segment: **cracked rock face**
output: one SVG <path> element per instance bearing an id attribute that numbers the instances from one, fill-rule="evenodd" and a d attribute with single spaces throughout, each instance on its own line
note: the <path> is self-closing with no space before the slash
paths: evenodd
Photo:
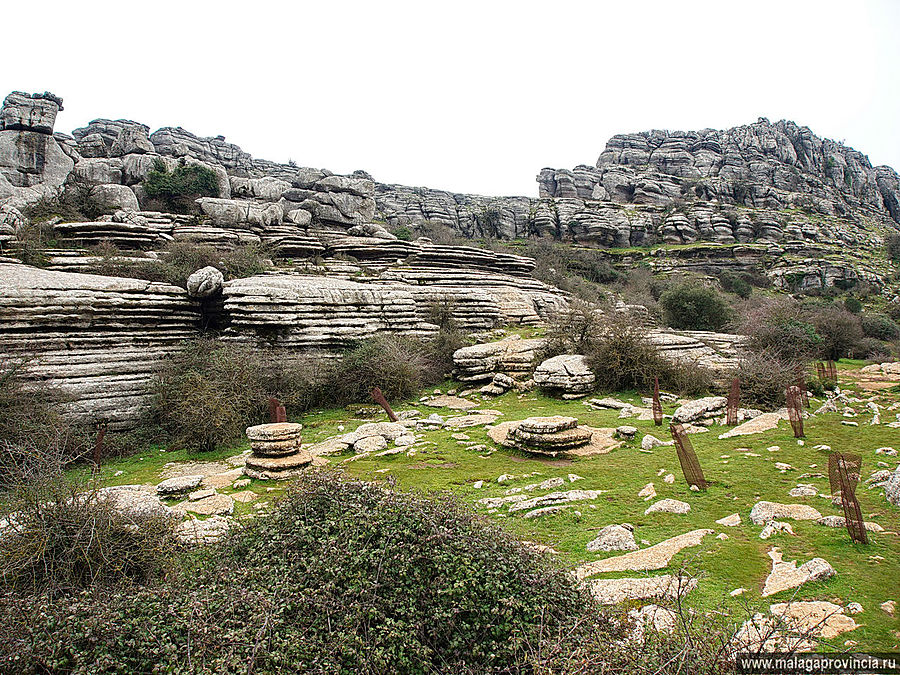
<path id="1" fill-rule="evenodd" d="M 623 525 L 614 524 L 604 527 L 595 539 L 587 544 L 587 548 L 588 552 L 604 552 L 626 550 L 637 550 L 638 546 L 634 537 L 633 530 Z"/>

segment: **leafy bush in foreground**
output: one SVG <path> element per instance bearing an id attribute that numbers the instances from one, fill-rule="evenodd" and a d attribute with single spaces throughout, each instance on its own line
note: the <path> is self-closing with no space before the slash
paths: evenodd
<path id="1" fill-rule="evenodd" d="M 547 673 L 541 666 L 549 657 L 573 663 L 604 663 L 614 629 L 588 595 L 560 568 L 446 497 L 430 500 L 356 481 L 342 480 L 337 473 L 310 471 L 301 478 L 269 517 L 260 518 L 202 559 L 195 568 L 172 572 L 163 583 L 146 587 L 127 586 L 116 592 L 74 594 L 63 601 L 8 593 L 0 598 L 0 625 L 6 638 L 0 646 L 0 672 L 100 672 L 330 673 L 355 672 Z"/>

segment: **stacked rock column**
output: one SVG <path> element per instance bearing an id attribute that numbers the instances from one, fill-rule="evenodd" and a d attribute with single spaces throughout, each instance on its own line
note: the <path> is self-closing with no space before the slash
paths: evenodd
<path id="1" fill-rule="evenodd" d="M 301 424 L 283 422 L 253 426 L 246 429 L 246 434 L 251 444 L 252 454 L 246 461 L 244 472 L 249 477 L 260 479 L 282 479 L 298 475 L 304 467 L 312 462 L 312 455 L 302 448 Z"/>

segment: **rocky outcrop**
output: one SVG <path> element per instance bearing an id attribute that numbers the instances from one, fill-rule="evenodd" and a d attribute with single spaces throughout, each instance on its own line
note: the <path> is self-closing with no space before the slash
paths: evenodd
<path id="1" fill-rule="evenodd" d="M 541 197 L 605 200 L 623 204 L 670 204 L 676 200 L 696 199 L 763 208 L 806 207 L 822 213 L 843 216 L 857 209 L 892 217 L 889 204 L 897 204 L 897 174 L 887 167 L 873 168 L 865 155 L 834 141 L 818 138 L 810 129 L 785 120 L 773 123 L 761 117 L 758 122 L 721 131 L 710 129 L 689 132 L 657 130 L 613 136 L 594 166 L 578 166 L 573 171 L 545 169 L 537 176 Z"/>
<path id="2" fill-rule="evenodd" d="M 225 339 L 258 342 L 293 351 L 309 351 L 334 352 L 347 347 L 357 341 L 381 332 L 420 336 L 435 333 L 437 327 L 420 320 L 413 295 L 402 287 L 381 286 L 321 277 L 287 276 L 257 276 L 226 282 L 223 290 L 225 311 L 230 319 Z"/>
<path id="3" fill-rule="evenodd" d="M 556 356 L 544 361 L 536 368 L 533 376 L 536 385 L 543 388 L 562 392 L 562 397 L 568 399 L 582 397 L 593 391 L 596 379 L 594 374 L 587 365 L 585 357 L 580 355 L 569 355 Z"/>
<path id="4" fill-rule="evenodd" d="M 62 108 L 62 99 L 48 93 L 31 95 L 20 92 L 13 92 L 6 97 L 0 110 L 0 199 L 18 196 L 23 204 L 37 199 L 42 195 L 52 195 L 61 187 L 74 166 L 74 161 L 53 135 L 53 128 L 57 114 Z M 37 188 L 28 191 L 22 188 Z"/>
<path id="5" fill-rule="evenodd" d="M 196 334 L 199 312 L 184 290 L 170 285 L 139 280 L 49 271 L 18 264 L 0 263 L 0 351 L 14 363 L 21 363 L 21 374 L 28 386 L 52 386 L 71 399 L 68 408 L 74 418 L 90 422 L 105 420 L 114 428 L 126 428 L 134 425 L 147 404 L 153 372 L 160 362 L 178 348 L 180 342 Z"/>

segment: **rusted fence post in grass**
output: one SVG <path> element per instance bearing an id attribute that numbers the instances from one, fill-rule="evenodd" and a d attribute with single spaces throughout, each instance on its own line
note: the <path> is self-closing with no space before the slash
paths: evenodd
<path id="1" fill-rule="evenodd" d="M 836 365 L 833 360 L 829 360 L 826 365 L 827 371 L 827 376 L 830 381 L 836 386 L 838 382 L 838 378 L 837 374 Z"/>
<path id="2" fill-rule="evenodd" d="M 806 369 L 802 364 L 798 364 L 796 368 L 796 385 L 800 391 L 800 402 L 802 406 L 807 408 L 810 407 L 808 391 L 806 385 Z"/>
<path id="3" fill-rule="evenodd" d="M 681 467 L 686 481 L 689 485 L 696 486 L 701 489 L 706 489 L 708 484 L 699 463 L 697 456 L 687 435 L 682 425 L 673 422 L 670 426 L 670 431 L 675 442 L 676 450 Z"/>
<path id="4" fill-rule="evenodd" d="M 371 396 L 374 401 L 383 408 L 392 422 L 397 422 L 399 419 L 390 406 L 379 387 L 374 387 L 371 392 Z"/>
<path id="5" fill-rule="evenodd" d="M 827 377 L 825 365 L 823 362 L 819 361 L 815 363 L 817 377 L 824 387 Z"/>
<path id="6" fill-rule="evenodd" d="M 103 443 L 107 429 L 107 422 L 100 422 L 96 425 L 98 431 L 93 451 L 93 462 L 95 471 L 99 470 L 101 464 Z"/>
<path id="7" fill-rule="evenodd" d="M 271 397 L 269 399 L 269 423 L 278 423 L 287 422 L 286 411 L 285 406 L 281 404 L 277 398 Z"/>
<path id="8" fill-rule="evenodd" d="M 735 426 L 738 422 L 738 412 L 740 397 L 740 380 L 736 376 L 732 381 L 727 401 L 726 424 L 730 426 Z"/>
<path id="9" fill-rule="evenodd" d="M 832 499 L 835 504 L 839 498 L 844 511 L 845 523 L 850 537 L 852 541 L 864 544 L 868 544 L 867 534 L 859 503 L 855 493 L 861 474 L 861 456 L 853 454 L 833 453 L 829 456 L 829 480 L 832 492 Z"/>
<path id="10" fill-rule="evenodd" d="M 663 421 L 663 413 L 660 398 L 659 385 L 659 381 L 658 377 L 654 377 L 654 387 L 652 403 L 652 410 L 654 422 L 656 426 L 661 426 Z"/>
<path id="11" fill-rule="evenodd" d="M 786 395 L 786 402 L 789 420 L 793 430 L 795 438 L 802 438 L 804 435 L 800 390 L 796 385 L 792 385 L 787 388 Z"/>
<path id="12" fill-rule="evenodd" d="M 854 493 L 861 474 L 861 466 L 862 460 L 860 455 L 849 453 L 840 453 L 836 452 L 830 454 L 828 458 L 829 481 L 833 505 L 840 505 L 845 486 L 841 483 L 841 477 L 845 476 L 848 482 L 847 484 Z"/>

